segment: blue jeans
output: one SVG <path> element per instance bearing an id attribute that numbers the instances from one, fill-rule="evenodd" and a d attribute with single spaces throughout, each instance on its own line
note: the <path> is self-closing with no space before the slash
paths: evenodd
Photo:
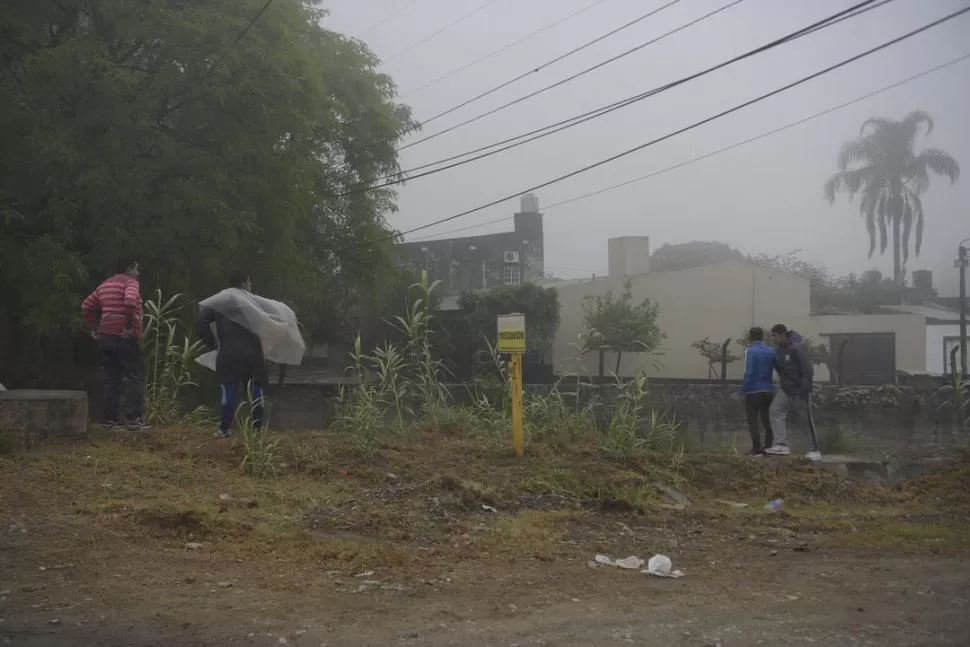
<path id="1" fill-rule="evenodd" d="M 240 393 L 240 382 L 227 382 L 220 385 L 221 393 L 220 407 L 221 411 L 220 431 L 227 432 L 231 429 L 234 420 Z M 260 384 L 253 382 L 248 382 L 242 393 L 248 396 L 248 390 L 251 386 L 252 406 L 252 422 L 254 430 L 260 430 L 264 417 L 264 393 Z"/>

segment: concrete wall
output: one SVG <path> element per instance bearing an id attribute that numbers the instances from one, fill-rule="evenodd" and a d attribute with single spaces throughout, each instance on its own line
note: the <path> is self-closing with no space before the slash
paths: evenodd
<path id="1" fill-rule="evenodd" d="M 796 330 L 806 330 L 810 320 L 809 285 L 806 280 L 784 273 L 740 262 L 728 262 L 676 271 L 630 276 L 634 301 L 650 298 L 660 305 L 659 327 L 667 336 L 660 351 L 654 355 L 624 354 L 619 374 L 628 378 L 642 369 L 649 375 L 676 378 L 708 378 L 707 362 L 689 344 L 706 337 L 719 342 L 732 337 L 731 351 L 740 357 L 743 349 L 733 341 L 742 337 L 753 324 L 768 328 L 775 323 L 783 323 Z M 559 291 L 561 323 L 551 351 L 554 368 L 558 374 L 595 374 L 599 371 L 597 354 L 592 352 L 580 358 L 576 345 L 584 326 L 583 302 L 585 297 L 605 295 L 610 289 L 617 297 L 623 292 L 626 277 L 611 277 L 548 284 Z M 728 377 L 734 379 L 743 375 L 743 363 L 737 362 L 728 366 Z M 607 353 L 605 364 L 607 374 L 615 368 L 615 355 Z"/>
<path id="2" fill-rule="evenodd" d="M 958 348 L 960 332 L 959 324 L 940 324 L 936 325 L 927 325 L 925 330 L 926 340 L 926 372 L 936 375 L 950 374 L 950 361 L 949 352 L 943 349 Z M 952 340 L 944 346 L 948 337 Z M 958 366 L 960 360 L 958 352 L 957 359 Z"/>
<path id="3" fill-rule="evenodd" d="M 912 373 L 924 373 L 927 369 L 927 356 L 926 319 L 924 315 L 916 314 L 859 314 L 857 315 L 832 315 L 811 317 L 810 327 L 806 328 L 811 336 L 828 344 L 828 336 L 842 334 L 865 333 L 895 333 L 896 369 Z M 827 379 L 827 372 L 823 366 L 818 379 Z"/>
<path id="4" fill-rule="evenodd" d="M 624 236 L 626 237 L 609 238 L 608 243 L 608 273 L 609 277 L 628 276 L 646 274 L 650 273 L 650 250 L 649 237 L 640 237 Z"/>

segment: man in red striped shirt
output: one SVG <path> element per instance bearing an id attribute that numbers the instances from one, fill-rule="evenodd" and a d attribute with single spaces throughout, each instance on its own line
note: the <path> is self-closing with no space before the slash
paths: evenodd
<path id="1" fill-rule="evenodd" d="M 143 313 L 140 291 L 138 261 L 126 259 L 117 264 L 117 273 L 99 285 L 82 303 L 81 310 L 86 330 L 100 345 L 105 382 L 103 424 L 109 428 L 118 428 L 118 411 L 123 385 L 127 410 L 126 421 L 128 429 L 134 431 L 147 429 L 148 425 L 144 418 L 144 369 L 140 345 Z"/>

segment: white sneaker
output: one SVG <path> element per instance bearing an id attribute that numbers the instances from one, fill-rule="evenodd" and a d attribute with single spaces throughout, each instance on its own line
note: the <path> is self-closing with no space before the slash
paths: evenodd
<path id="1" fill-rule="evenodd" d="M 791 454 L 790 450 L 787 445 L 777 444 L 773 446 L 765 449 L 765 454 L 769 455 L 782 456 L 787 456 Z"/>
<path id="2" fill-rule="evenodd" d="M 820 452 L 816 450 L 817 451 L 811 451 L 806 454 L 805 457 L 807 459 L 814 462 L 821 461 L 822 457 Z"/>

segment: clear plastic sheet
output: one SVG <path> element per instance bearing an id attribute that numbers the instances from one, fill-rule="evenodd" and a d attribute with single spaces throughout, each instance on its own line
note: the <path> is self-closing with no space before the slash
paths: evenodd
<path id="1" fill-rule="evenodd" d="M 306 346 L 299 329 L 297 318 L 293 310 L 284 303 L 258 296 L 239 288 L 228 288 L 200 302 L 200 308 L 209 308 L 255 334 L 261 341 L 264 356 L 266 360 L 277 364 L 300 365 L 305 353 Z M 196 358 L 198 364 L 215 371 L 215 361 L 218 351 L 213 351 Z"/>

